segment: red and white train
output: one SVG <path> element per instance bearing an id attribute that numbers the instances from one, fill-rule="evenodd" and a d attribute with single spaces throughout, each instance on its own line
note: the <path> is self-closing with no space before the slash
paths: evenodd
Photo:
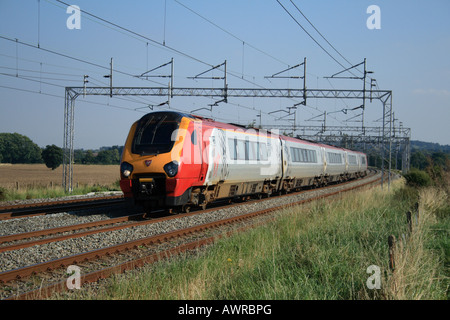
<path id="1" fill-rule="evenodd" d="M 247 129 L 242 127 L 192 115 L 174 112 L 154 112 L 146 115 L 132 125 L 123 151 L 120 169 L 121 178 L 120 185 L 125 197 L 134 199 L 135 204 L 144 206 L 147 212 L 151 211 L 155 208 L 180 208 L 185 211 L 195 206 L 206 207 L 207 204 L 219 199 L 269 196 L 274 193 L 287 192 L 313 186 L 318 187 L 333 182 L 340 182 L 367 175 L 367 156 L 363 153 L 297 139 L 258 129 Z"/>

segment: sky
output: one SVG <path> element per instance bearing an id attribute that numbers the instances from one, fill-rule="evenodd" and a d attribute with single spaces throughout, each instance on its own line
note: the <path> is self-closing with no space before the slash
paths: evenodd
<path id="1" fill-rule="evenodd" d="M 363 81 L 359 79 L 333 79 L 325 78 L 365 61 L 380 90 L 392 91 L 395 124 L 410 128 L 412 140 L 450 144 L 450 21 L 450 2 L 446 0 L 237 0 L 163 0 L 105 1 L 74 0 L 70 3 L 54 0 L 0 0 L 0 132 L 16 132 L 27 136 L 41 147 L 53 144 L 63 147 L 65 87 L 83 86 L 84 75 L 89 75 L 87 86 L 109 86 L 109 65 L 113 57 L 113 86 L 134 87 L 168 87 L 168 77 L 141 78 L 137 76 L 174 59 L 174 87 L 223 87 L 223 80 L 189 79 L 227 60 L 227 83 L 229 88 L 303 88 L 303 80 L 290 78 L 266 78 L 300 63 L 307 57 L 306 84 L 308 89 L 362 89 Z M 172 97 L 170 105 L 156 106 L 167 101 L 167 97 L 79 97 L 75 101 L 74 148 L 94 149 L 104 146 L 123 145 L 131 125 L 147 112 L 165 110 L 191 112 L 225 122 L 246 124 L 291 125 L 292 121 L 278 118 L 302 99 L 270 98 L 229 98 L 227 102 L 211 107 L 220 98 L 204 97 Z M 327 125 L 361 126 L 360 110 L 340 112 L 360 106 L 361 100 L 339 99 L 307 99 L 307 105 L 296 108 L 296 125 L 321 125 L 322 113 L 327 112 Z M 366 104 L 363 126 L 381 126 L 382 102 L 375 100 Z M 149 73 L 155 76 L 170 75 L 170 65 Z M 282 74 L 290 77 L 303 75 L 303 69 L 297 67 Z M 223 77 L 224 71 L 222 67 L 204 74 L 208 77 Z M 362 77 L 361 66 L 341 75 Z M 68 8 L 69 3 L 82 9 L 79 18 Z M 368 21 L 379 23 L 379 29 L 368 28 Z M 379 6 L 379 15 L 367 9 L 372 5 Z"/>

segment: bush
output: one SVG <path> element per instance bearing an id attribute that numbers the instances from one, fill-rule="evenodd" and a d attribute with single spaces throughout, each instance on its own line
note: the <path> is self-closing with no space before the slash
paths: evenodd
<path id="1" fill-rule="evenodd" d="M 414 168 L 410 170 L 410 172 L 404 175 L 405 179 L 406 179 L 407 185 L 415 187 L 424 187 L 429 186 L 432 184 L 432 180 L 428 173 L 424 171 L 416 169 L 415 170 Z"/>
<path id="2" fill-rule="evenodd" d="M 47 167 L 53 169 L 51 170 L 55 170 L 58 166 L 59 167 L 63 160 L 63 149 L 60 148 L 53 144 L 54 145 L 47 145 L 45 149 L 42 150 L 42 157 Z"/>
<path id="3" fill-rule="evenodd" d="M 5 201 L 7 198 L 7 189 L 2 187 L 0 187 L 0 201 Z"/>
<path id="4" fill-rule="evenodd" d="M 419 192 L 417 188 L 410 186 L 405 186 L 402 188 L 400 188 L 394 191 L 394 198 L 396 201 L 400 201 L 404 203 L 409 207 L 411 207 L 418 201 L 419 197 Z"/>

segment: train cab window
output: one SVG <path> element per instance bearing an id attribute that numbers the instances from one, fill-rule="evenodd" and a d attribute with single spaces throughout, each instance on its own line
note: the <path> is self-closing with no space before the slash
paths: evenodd
<path id="1" fill-rule="evenodd" d="M 173 139 L 172 135 L 179 126 L 178 122 L 168 118 L 169 117 L 163 115 L 161 116 L 155 116 L 143 119 L 138 125 L 133 141 L 132 152 L 138 154 L 156 154 L 169 152 L 172 148 L 176 139 Z"/>

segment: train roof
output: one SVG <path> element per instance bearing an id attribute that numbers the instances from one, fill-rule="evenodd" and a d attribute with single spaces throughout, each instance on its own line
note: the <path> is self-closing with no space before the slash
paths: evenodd
<path id="1" fill-rule="evenodd" d="M 154 116 L 167 115 L 172 120 L 178 120 L 184 117 L 186 117 L 195 118 L 191 115 L 180 112 L 174 111 L 154 111 L 156 112 L 151 112 L 146 114 L 140 118 L 140 120 L 145 119 L 149 117 Z"/>

